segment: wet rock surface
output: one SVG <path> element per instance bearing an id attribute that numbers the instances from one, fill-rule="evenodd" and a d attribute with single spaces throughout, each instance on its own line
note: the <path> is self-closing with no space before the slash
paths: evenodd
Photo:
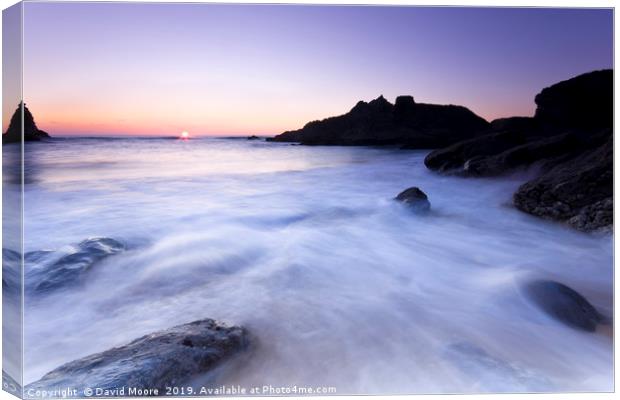
<path id="1" fill-rule="evenodd" d="M 585 231 L 610 230 L 613 222 L 613 141 L 611 135 L 607 142 L 595 149 L 560 163 L 547 171 L 537 178 L 522 185 L 514 195 L 514 203 L 517 208 L 523 211 L 543 218 L 562 221 L 579 230 Z"/>
<path id="2" fill-rule="evenodd" d="M 209 318 L 174 327 L 170 329 L 146 335 L 127 344 L 65 364 L 46 374 L 38 381 L 26 386 L 26 390 L 46 390 L 54 388 L 68 387 L 77 388 L 79 396 L 84 396 L 84 388 L 116 389 L 125 388 L 148 389 L 158 389 L 160 395 L 164 395 L 165 386 L 176 386 L 186 383 L 198 375 L 207 373 L 224 361 L 248 346 L 247 330 L 239 327 L 227 327 Z"/>
<path id="3" fill-rule="evenodd" d="M 39 294 L 51 292 L 61 288 L 79 283 L 97 264 L 106 258 L 124 251 L 126 246 L 116 240 L 109 238 L 92 238 L 83 241 L 76 245 L 70 247 L 68 251 L 39 251 L 29 252 L 24 255 L 25 269 L 25 286 L 28 291 Z"/>
<path id="4" fill-rule="evenodd" d="M 430 203 L 426 194 L 421 190 L 417 187 L 411 187 L 402 192 L 395 197 L 395 200 L 400 202 L 404 204 L 414 211 L 419 212 L 426 212 L 430 210 Z"/>
<path id="5" fill-rule="evenodd" d="M 541 280 L 528 283 L 525 287 L 525 291 L 529 298 L 542 310 L 547 314 L 556 319 L 573 328 L 591 332 L 595 331 L 598 324 L 604 321 L 603 316 L 581 295 L 570 287 L 555 281 L 545 281 Z"/>

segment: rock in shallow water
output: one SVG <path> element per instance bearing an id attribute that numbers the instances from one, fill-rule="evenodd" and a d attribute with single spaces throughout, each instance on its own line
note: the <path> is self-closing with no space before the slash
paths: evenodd
<path id="1" fill-rule="evenodd" d="M 25 285 L 29 290 L 40 293 L 52 291 L 65 286 L 77 283 L 92 267 L 105 258 L 125 250 L 125 245 L 111 238 L 92 238 L 83 241 L 73 247 L 72 251 L 59 257 L 57 252 L 49 251 L 38 251 L 26 253 L 24 257 L 26 268 Z"/>
<path id="2" fill-rule="evenodd" d="M 426 212 L 430 210 L 430 203 L 426 194 L 421 190 L 417 187 L 411 187 L 400 193 L 395 199 L 396 200 L 402 202 L 415 211 L 420 212 Z"/>
<path id="3" fill-rule="evenodd" d="M 471 382 L 475 382 L 475 391 L 488 392 L 506 392 L 510 391 L 537 392 L 555 390 L 551 383 L 537 371 L 526 368 L 522 365 L 516 364 L 500 358 L 471 343 L 465 342 L 459 342 L 448 345 L 444 353 L 444 358 L 457 368 L 459 372 L 467 377 Z"/>
<path id="4" fill-rule="evenodd" d="M 240 327 L 229 327 L 219 324 L 211 319 L 205 319 L 178 326 L 142 337 L 128 344 L 70 362 L 46 374 L 42 379 L 27 386 L 26 390 L 47 390 L 66 387 L 77 388 L 79 396 L 84 396 L 84 388 L 118 389 L 122 388 L 151 389 L 158 389 L 160 395 L 164 394 L 165 387 L 184 384 L 197 375 L 206 373 L 237 352 L 246 348 L 248 342 L 246 330 Z"/>
<path id="5" fill-rule="evenodd" d="M 569 287 L 560 283 L 552 281 L 535 281 L 526 285 L 525 289 L 528 296 L 545 312 L 554 318 L 574 328 L 592 332 L 596 330 L 597 325 L 603 321 L 603 317 L 598 312 L 586 299 L 577 292 Z"/>

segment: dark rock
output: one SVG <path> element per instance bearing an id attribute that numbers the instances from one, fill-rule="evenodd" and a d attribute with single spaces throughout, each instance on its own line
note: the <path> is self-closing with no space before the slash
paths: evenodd
<path id="1" fill-rule="evenodd" d="M 414 114 L 415 110 L 415 102 L 413 96 L 397 96 L 394 106 L 394 118 L 396 123 L 404 123 Z"/>
<path id="2" fill-rule="evenodd" d="M 417 187 L 411 187 L 400 193 L 395 199 L 405 204 L 413 210 L 421 212 L 425 212 L 430 210 L 430 203 L 426 194 L 421 190 Z"/>
<path id="3" fill-rule="evenodd" d="M 74 251 L 69 254 L 64 254 L 52 251 L 38 251 L 26 253 L 24 257 L 25 263 L 25 285 L 28 290 L 39 293 L 47 293 L 62 287 L 78 283 L 98 263 L 105 258 L 125 250 L 125 245 L 111 238 L 93 238 L 81 242 L 74 247 Z"/>
<path id="4" fill-rule="evenodd" d="M 561 156 L 573 156 L 580 151 L 588 150 L 604 142 L 607 138 L 605 127 L 612 128 L 612 104 L 613 72 L 608 70 L 581 75 L 547 88 L 535 97 L 538 107 L 534 118 L 524 117 L 515 117 L 498 119 L 491 122 L 489 133 L 472 139 L 456 143 L 451 146 L 431 152 L 425 159 L 427 168 L 443 172 L 455 171 L 465 175 L 495 175 L 508 172 L 515 168 L 550 159 L 555 159 Z"/>
<path id="5" fill-rule="evenodd" d="M 556 126 L 585 129 L 597 129 L 610 127 L 613 120 L 613 70 L 601 70 L 588 73 L 560 82 L 542 90 L 534 99 L 537 106 L 535 117 L 540 122 Z"/>
<path id="6" fill-rule="evenodd" d="M 530 118 L 520 117 L 493 120 L 491 125 L 494 132 L 465 141 L 459 142 L 451 146 L 433 151 L 425 157 L 425 164 L 429 169 L 441 172 L 449 172 L 466 176 L 490 176 L 503 174 L 520 167 L 528 166 L 534 163 L 551 159 L 567 154 L 571 154 L 576 151 L 600 142 L 599 138 L 594 135 L 580 135 L 576 133 L 570 133 L 548 128 L 543 129 Z"/>
<path id="7" fill-rule="evenodd" d="M 463 166 L 463 173 L 469 176 L 491 176 L 503 174 L 516 168 L 527 166 L 540 161 L 551 161 L 563 155 L 572 153 L 579 149 L 582 141 L 578 140 L 576 136 L 569 134 L 560 134 L 549 138 L 545 138 L 530 142 L 510 148 L 497 154 L 486 157 L 474 157 L 466 161 Z"/>
<path id="8" fill-rule="evenodd" d="M 574 216 L 569 219 L 567 223 L 577 229 L 583 231 L 597 231 L 609 233 L 613 233 L 612 225 L 613 225 L 613 197 L 609 197 L 584 207 Z"/>
<path id="9" fill-rule="evenodd" d="M 259 137 L 255 135 L 250 135 L 252 136 L 248 136 L 247 139 L 248 140 L 260 140 L 260 137 Z"/>
<path id="10" fill-rule="evenodd" d="M 612 177 L 613 155 L 613 70 L 603 70 L 580 75 L 542 90 L 536 97 L 537 110 L 534 118 L 524 117 L 505 118 L 492 121 L 488 133 L 430 152 L 425 159 L 425 165 L 432 170 L 467 176 L 493 176 L 537 164 L 541 173 L 539 177 L 521 186 L 514 196 L 514 203 L 517 208 L 528 213 L 550 219 L 562 221 L 582 231 L 610 230 L 613 218 Z"/>
<path id="11" fill-rule="evenodd" d="M 3 144 L 8 143 L 19 143 L 22 139 L 22 104 L 23 106 L 23 120 L 24 124 L 23 129 L 23 137 L 24 141 L 38 141 L 50 137 L 49 134 L 37 128 L 36 124 L 32 115 L 28 108 L 21 102 L 11 118 L 8 129 L 3 135 Z"/>
<path id="12" fill-rule="evenodd" d="M 528 213 L 548 219 L 563 221 L 580 230 L 589 231 L 604 229 L 609 229 L 613 220 L 613 139 L 610 135 L 607 142 L 595 149 L 562 162 L 552 168 L 537 178 L 522 185 L 514 195 L 514 203 L 517 208 Z"/>
<path id="13" fill-rule="evenodd" d="M 399 96 L 394 106 L 382 96 L 368 103 L 361 101 L 346 114 L 308 123 L 301 129 L 287 132 L 267 140 L 279 142 L 297 142 L 308 145 L 404 145 L 411 148 L 434 148 L 448 145 L 457 141 L 473 137 L 488 129 L 489 123 L 466 108 L 459 106 L 415 103 L 412 96 Z"/>
<path id="14" fill-rule="evenodd" d="M 79 396 L 83 396 L 85 388 L 114 389 L 118 388 L 159 389 L 159 395 L 164 395 L 165 386 L 177 386 L 188 383 L 192 378 L 207 373 L 239 351 L 245 349 L 248 341 L 245 329 L 238 327 L 226 327 L 208 318 L 147 335 L 124 345 L 65 364 L 46 374 L 38 381 L 26 386 L 26 390 L 42 390 L 69 387 L 77 389 Z"/>
<path id="15" fill-rule="evenodd" d="M 599 323 L 603 322 L 603 318 L 591 304 L 582 296 L 578 292 L 563 284 L 552 281 L 535 281 L 525 285 L 525 292 L 531 300 L 541 308 L 544 312 L 567 325 L 577 329 L 593 332 Z"/>
<path id="16" fill-rule="evenodd" d="M 491 121 L 490 125 L 490 129 L 495 132 L 521 132 L 524 134 L 529 134 L 538 130 L 539 126 L 536 120 L 532 117 L 523 117 L 518 116 L 514 117 L 500 118 Z"/>
<path id="17" fill-rule="evenodd" d="M 527 136 L 520 132 L 514 132 L 510 131 L 506 132 L 493 133 L 457 143 L 445 148 L 433 151 L 427 155 L 424 161 L 427 168 L 441 172 L 449 172 L 455 170 L 462 172 L 466 169 L 466 164 L 472 160 L 480 160 L 486 157 L 492 156 L 510 149 L 527 143 Z"/>

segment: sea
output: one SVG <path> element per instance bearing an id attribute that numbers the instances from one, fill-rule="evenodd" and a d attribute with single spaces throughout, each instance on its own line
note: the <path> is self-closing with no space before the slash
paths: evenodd
<path id="1" fill-rule="evenodd" d="M 427 151 L 380 147 L 304 146 L 238 138 L 65 138 L 25 145 L 23 246 L 25 252 L 47 250 L 69 255 L 80 242 L 90 238 L 113 238 L 128 249 L 94 264 L 83 280 L 42 297 L 24 299 L 24 384 L 31 383 L 66 362 L 124 344 L 143 335 L 207 317 L 249 329 L 253 344 L 247 355 L 233 360 L 203 382 L 215 385 L 328 388 L 337 394 L 380 394 L 613 391 L 613 343 L 611 326 L 588 332 L 572 328 L 544 312 L 524 291 L 525 284 L 538 280 L 559 281 L 580 293 L 606 317 L 613 317 L 613 235 L 588 234 L 520 212 L 512 204 L 513 192 L 536 172 L 524 170 L 504 177 L 475 179 L 436 174 L 423 166 Z M 416 185 L 428 195 L 432 211 L 422 215 L 393 200 L 399 192 Z M 5 178 L 5 200 L 21 192 L 19 182 Z M 20 146 L 4 145 L 5 163 Z"/>

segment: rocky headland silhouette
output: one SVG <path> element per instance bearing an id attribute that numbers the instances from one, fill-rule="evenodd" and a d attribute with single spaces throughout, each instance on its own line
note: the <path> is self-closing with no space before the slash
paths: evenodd
<path id="1" fill-rule="evenodd" d="M 297 142 L 307 145 L 403 145 L 419 148 L 431 149 L 446 146 L 460 140 L 472 138 L 489 127 L 489 123 L 465 107 L 453 105 L 443 105 L 416 103 L 412 96 L 399 96 L 393 105 L 382 96 L 369 102 L 359 101 L 347 114 L 307 123 L 302 129 L 285 132 L 269 140 L 277 142 Z"/>

